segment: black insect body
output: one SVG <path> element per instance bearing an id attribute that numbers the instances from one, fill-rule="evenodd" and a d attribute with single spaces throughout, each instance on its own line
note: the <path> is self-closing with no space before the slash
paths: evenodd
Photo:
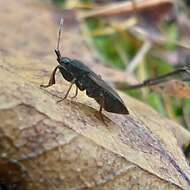
<path id="1" fill-rule="evenodd" d="M 114 113 L 123 114 L 127 114 L 129 113 L 124 103 L 118 94 L 98 75 L 91 71 L 91 72 L 88 73 L 88 75 L 83 77 L 83 80 L 81 80 L 82 84 L 84 84 L 86 90 L 86 94 L 90 97 L 95 99 L 100 105 L 103 105 L 103 107 L 106 111 Z"/>
<path id="2" fill-rule="evenodd" d="M 73 60 L 69 58 L 65 57 L 62 57 L 59 50 L 59 45 L 61 30 L 62 21 L 61 21 L 59 33 L 58 44 L 57 48 L 55 52 L 57 56 L 57 60 L 59 64 L 53 71 L 49 81 L 48 85 L 40 85 L 43 87 L 47 87 L 51 86 L 56 83 L 55 82 L 55 74 L 58 68 L 61 73 L 64 79 L 70 82 L 71 82 L 71 84 L 64 98 L 58 101 L 59 102 L 65 99 L 68 95 L 74 83 L 76 86 L 76 92 L 74 96 L 75 97 L 76 97 L 78 93 L 78 89 L 82 91 L 86 90 L 86 94 L 90 97 L 95 99 L 100 106 L 100 110 L 99 111 L 101 115 L 102 108 L 109 112 L 121 114 L 129 114 L 128 110 L 120 97 L 115 90 L 110 87 L 100 76 L 95 73 L 88 67 L 84 64 L 78 60 Z"/>

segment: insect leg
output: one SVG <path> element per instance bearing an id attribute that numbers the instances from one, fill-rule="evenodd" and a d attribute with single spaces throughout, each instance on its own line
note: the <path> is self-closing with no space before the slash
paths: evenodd
<path id="1" fill-rule="evenodd" d="M 58 68 L 59 68 L 59 64 L 53 71 L 49 80 L 49 83 L 46 85 L 40 85 L 40 87 L 46 88 L 53 85 L 54 83 L 55 85 L 55 74 Z"/>
<path id="2" fill-rule="evenodd" d="M 67 98 L 68 95 L 72 87 L 75 82 L 75 80 L 74 78 L 71 82 L 71 84 L 65 95 L 62 99 L 58 100 L 57 103 L 61 102 L 62 101 Z"/>
<path id="3" fill-rule="evenodd" d="M 105 123 L 102 113 L 102 108 L 104 107 L 105 101 L 104 97 L 105 96 L 101 95 L 100 106 L 99 113 L 101 120 Z"/>
<path id="4" fill-rule="evenodd" d="M 71 96 L 72 99 L 76 97 L 78 94 L 78 87 L 76 85 L 76 89 L 75 94 L 72 98 Z"/>

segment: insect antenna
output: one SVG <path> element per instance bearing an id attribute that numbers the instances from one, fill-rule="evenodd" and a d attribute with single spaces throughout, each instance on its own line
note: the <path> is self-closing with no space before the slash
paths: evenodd
<path id="1" fill-rule="evenodd" d="M 62 17 L 60 21 L 58 36 L 57 47 L 55 50 L 55 54 L 56 52 L 58 62 L 59 62 L 61 58 L 61 54 L 59 48 L 60 41 L 61 37 L 61 31 L 62 33 L 64 19 Z"/>

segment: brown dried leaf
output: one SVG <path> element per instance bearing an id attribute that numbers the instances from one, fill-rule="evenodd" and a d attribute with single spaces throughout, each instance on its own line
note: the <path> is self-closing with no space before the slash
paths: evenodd
<path id="1" fill-rule="evenodd" d="M 97 104 L 81 92 L 76 101 L 73 102 L 68 99 L 60 104 L 56 104 L 55 99 L 37 86 L 29 82 L 25 82 L 13 72 L 8 72 L 4 69 L 0 69 L 0 82 L 1 86 L 0 105 L 1 154 L 6 155 L 9 159 L 20 160 L 20 164 L 25 166 L 28 176 L 25 182 L 25 189 L 62 189 L 63 185 L 67 189 L 74 189 L 79 186 L 82 188 L 91 188 L 102 187 L 99 189 L 107 189 L 111 188 L 106 183 L 123 187 L 128 183 L 129 189 L 134 185 L 139 184 L 139 188 L 144 188 L 148 186 L 151 189 L 165 188 L 172 189 L 189 189 L 189 168 L 173 134 L 169 127 L 175 128 L 175 124 L 162 118 L 154 111 L 142 104 L 130 98 L 123 96 L 123 98 L 130 110 L 130 116 L 125 116 L 108 113 L 105 113 L 107 126 L 96 116 Z M 65 83 L 51 88 L 53 93 L 66 92 L 68 85 Z M 117 184 L 121 174 L 124 176 L 122 180 L 127 180 L 126 183 Z M 136 176 L 136 181 L 132 180 L 132 176 Z M 151 172 L 150 176 L 146 171 Z"/>

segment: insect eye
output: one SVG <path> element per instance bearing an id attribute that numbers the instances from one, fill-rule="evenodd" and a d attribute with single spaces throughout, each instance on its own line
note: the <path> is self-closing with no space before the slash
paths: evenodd
<path id="1" fill-rule="evenodd" d="M 65 63 L 63 64 L 68 64 L 72 61 L 68 58 L 64 58 L 63 62 Z"/>
<path id="2" fill-rule="evenodd" d="M 67 65 L 71 63 L 71 59 L 70 59 L 66 57 L 61 57 L 61 59 L 59 63 L 63 65 Z"/>

